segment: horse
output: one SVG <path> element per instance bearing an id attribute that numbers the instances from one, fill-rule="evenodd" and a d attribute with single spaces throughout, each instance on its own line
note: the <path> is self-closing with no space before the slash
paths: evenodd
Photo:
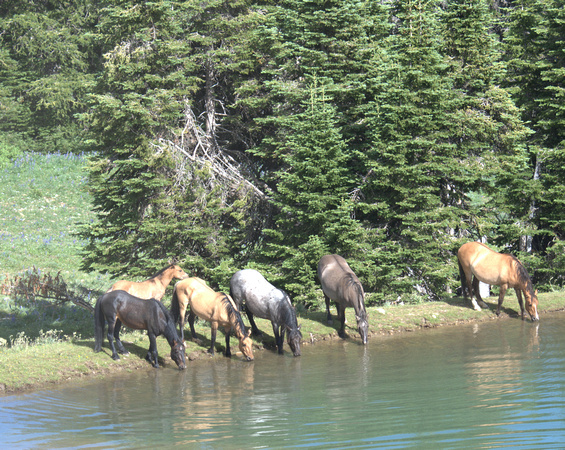
<path id="1" fill-rule="evenodd" d="M 276 344 L 279 354 L 283 354 L 283 345 L 285 332 L 287 332 L 289 346 L 295 356 L 301 356 L 300 344 L 302 337 L 297 321 L 296 313 L 288 295 L 268 282 L 258 271 L 251 269 L 244 269 L 235 273 L 230 280 L 230 294 L 240 309 L 245 300 L 245 309 L 252 328 L 252 332 L 255 336 L 260 334 L 254 320 L 254 316 L 270 320 L 272 324 Z"/>
<path id="2" fill-rule="evenodd" d="M 220 292 L 216 292 L 209 287 L 203 279 L 192 277 L 180 281 L 176 283 L 171 303 L 171 310 L 175 324 L 179 323 L 180 334 L 183 339 L 186 308 L 190 305 L 190 312 L 188 316 L 192 337 L 196 339 L 196 333 L 194 327 L 194 320 L 197 316 L 211 323 L 211 345 L 208 352 L 214 354 L 217 329 L 220 327 L 224 328 L 226 347 L 225 357 L 231 357 L 230 340 L 230 333 L 232 329 L 239 340 L 239 349 L 248 361 L 253 360 L 252 343 L 250 336 L 251 330 L 246 331 L 245 327 L 238 309 L 230 296 Z"/>
<path id="3" fill-rule="evenodd" d="M 526 304 L 526 308 L 533 322 L 539 320 L 537 308 L 538 304 L 537 290 L 534 291 L 532 282 L 525 268 L 517 258 L 509 254 L 498 253 L 481 242 L 469 242 L 461 245 L 457 255 L 463 293 L 466 300 L 470 296 L 472 304 L 475 310 L 480 311 L 482 306 L 488 308 L 487 304 L 483 302 L 478 289 L 479 281 L 491 285 L 499 285 L 500 289 L 496 314 L 499 315 L 507 288 L 514 288 L 520 305 L 522 319 L 526 319 L 522 297 L 523 292 Z M 480 306 L 473 298 L 474 293 L 480 304 Z"/>
<path id="4" fill-rule="evenodd" d="M 177 265 L 170 265 L 163 269 L 151 278 L 142 282 L 134 282 L 125 280 L 121 280 L 114 283 L 107 293 L 118 290 L 122 290 L 127 292 L 132 295 L 142 299 L 148 299 L 153 298 L 160 301 L 164 295 L 167 287 L 173 279 L 183 279 L 188 277 L 188 275 L 182 268 Z"/>
<path id="5" fill-rule="evenodd" d="M 345 308 L 350 306 L 354 308 L 359 333 L 363 344 L 367 344 L 368 334 L 368 318 L 365 307 L 364 300 L 365 295 L 361 283 L 344 258 L 335 254 L 323 256 L 320 260 L 318 266 L 317 274 L 322 286 L 322 290 L 325 298 L 327 317 L 327 321 L 330 325 L 332 322 L 330 311 L 330 300 L 335 301 L 338 317 L 341 322 L 341 327 L 338 333 L 340 337 L 344 338 L 345 318 Z"/>
<path id="6" fill-rule="evenodd" d="M 186 368 L 184 343 L 178 336 L 172 316 L 162 303 L 154 299 L 140 299 L 122 290 L 117 290 L 102 295 L 97 301 L 95 307 L 95 344 L 94 351 L 98 353 L 103 345 L 105 321 L 109 322 L 107 336 L 112 352 L 113 360 L 120 360 L 118 352 L 125 355 L 130 354 L 124 347 L 120 339 L 119 334 L 122 324 L 133 329 L 143 329 L 148 331 L 150 345 L 146 358 L 155 368 L 159 368 L 156 341 L 157 336 L 164 335 L 172 349 L 170 355 L 181 371 Z M 114 344 L 114 338 L 118 348 L 117 352 Z"/>

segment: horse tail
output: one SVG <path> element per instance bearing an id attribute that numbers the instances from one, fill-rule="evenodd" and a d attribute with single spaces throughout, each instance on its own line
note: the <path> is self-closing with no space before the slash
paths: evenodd
<path id="1" fill-rule="evenodd" d="M 171 306 L 170 311 L 172 315 L 174 323 L 176 324 L 180 319 L 180 307 L 178 298 L 177 289 L 175 288 L 171 302 Z"/>
<path id="2" fill-rule="evenodd" d="M 95 307 L 94 321 L 95 331 L 95 344 L 94 351 L 98 353 L 101 349 L 103 341 L 103 337 L 105 324 L 105 318 L 102 312 L 101 300 L 103 297 L 102 295 L 97 301 Z"/>

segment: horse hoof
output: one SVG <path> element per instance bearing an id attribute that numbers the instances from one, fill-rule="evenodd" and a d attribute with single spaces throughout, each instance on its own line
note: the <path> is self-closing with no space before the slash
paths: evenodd
<path id="1" fill-rule="evenodd" d="M 113 358 L 111 359 L 118 360 L 121 358 L 117 355 L 111 357 Z"/>

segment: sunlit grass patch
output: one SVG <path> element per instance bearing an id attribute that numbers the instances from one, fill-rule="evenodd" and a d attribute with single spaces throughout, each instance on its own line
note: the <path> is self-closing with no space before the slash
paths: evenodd
<path id="1" fill-rule="evenodd" d="M 77 238 L 76 233 L 80 224 L 90 221 L 93 216 L 90 206 L 91 200 L 86 188 L 86 159 L 83 155 L 65 154 L 52 154 L 44 155 L 27 153 L 16 159 L 12 164 L 0 171 L 0 268 L 2 272 L 16 273 L 33 266 L 46 270 L 74 273 L 80 263 L 79 249 L 85 244 Z"/>

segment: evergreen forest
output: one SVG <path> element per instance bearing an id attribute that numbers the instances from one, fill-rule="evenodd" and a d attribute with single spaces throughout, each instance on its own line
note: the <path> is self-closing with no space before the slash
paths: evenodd
<path id="1" fill-rule="evenodd" d="M 539 290 L 562 289 L 565 279 L 565 0 L 185 0 L 5 0 L 0 3 L 0 164 L 24 152 L 67 152 L 88 154 L 89 186 L 97 219 L 80 225 L 84 269 L 141 279 L 172 262 L 226 290 L 233 272 L 248 266 L 262 271 L 270 282 L 287 290 L 295 301 L 311 306 L 317 263 L 322 255 L 336 252 L 346 258 L 375 302 L 435 300 L 460 286 L 455 252 L 465 241 L 481 240 L 498 251 L 513 253 L 524 263 Z"/>

